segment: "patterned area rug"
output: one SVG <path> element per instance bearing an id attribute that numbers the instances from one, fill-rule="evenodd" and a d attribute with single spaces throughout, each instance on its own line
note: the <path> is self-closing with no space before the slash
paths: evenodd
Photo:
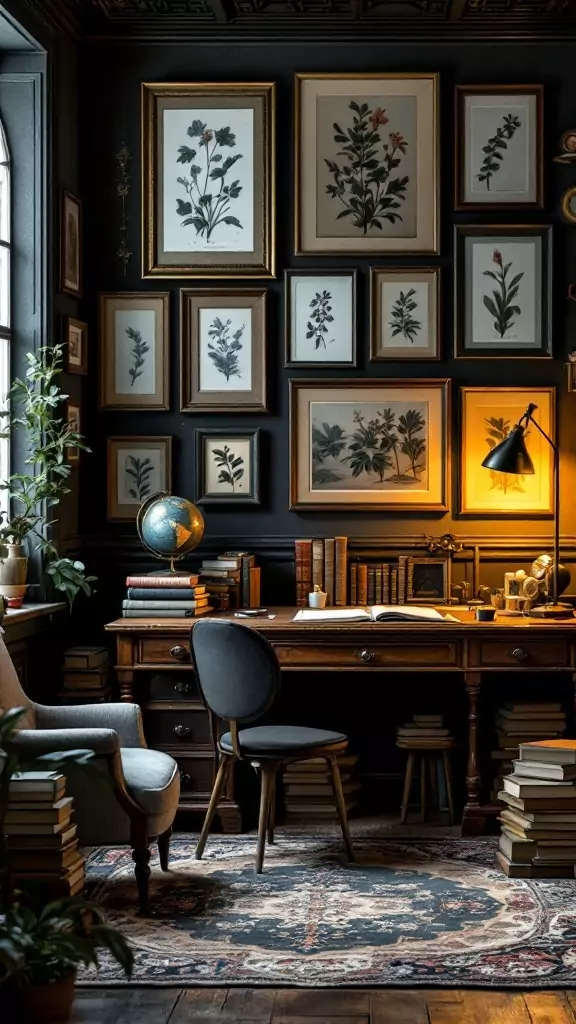
<path id="1" fill-rule="evenodd" d="M 134 984 L 347 986 L 566 987 L 576 985 L 576 880 L 509 880 L 495 865 L 496 841 L 455 839 L 406 842 L 377 839 L 355 840 L 358 864 L 347 866 L 335 837 L 288 834 L 267 851 L 264 874 L 254 875 L 254 836 L 210 836 L 203 862 L 193 860 L 194 837 L 173 839 L 170 874 L 161 874 L 156 857 L 152 863 L 150 917 L 137 917 L 132 862 L 128 850 L 100 849 L 91 853 L 88 864 L 90 896 L 103 904 L 112 923 L 122 929 L 137 951 Z M 104 959 L 97 981 L 107 984 L 124 981 L 116 965 Z M 94 974 L 86 972 L 83 981 L 94 984 Z"/>

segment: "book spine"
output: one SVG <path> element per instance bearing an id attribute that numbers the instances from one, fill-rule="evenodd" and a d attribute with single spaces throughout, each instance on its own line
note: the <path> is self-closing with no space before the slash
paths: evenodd
<path id="1" fill-rule="evenodd" d="M 358 566 L 356 562 L 352 562 L 350 565 L 350 602 L 353 607 L 358 603 L 357 582 L 357 574 Z"/>
<path id="2" fill-rule="evenodd" d="M 374 570 L 375 576 L 375 604 L 382 604 L 382 565 L 376 565 Z"/>
<path id="3" fill-rule="evenodd" d="M 208 603 L 208 598 L 204 597 L 194 601 L 169 601 L 153 600 L 149 601 L 143 600 L 129 600 L 125 599 L 122 603 L 123 609 L 130 610 L 188 610 L 203 606 Z"/>
<path id="4" fill-rule="evenodd" d="M 366 563 L 359 563 L 357 569 L 357 593 L 358 605 L 366 605 L 368 602 L 368 567 Z"/>
<path id="5" fill-rule="evenodd" d="M 382 575 L 382 604 L 390 604 L 390 565 L 387 563 L 383 563 L 381 567 Z"/>
<path id="6" fill-rule="evenodd" d="M 195 586 L 198 582 L 198 575 L 192 575 L 180 576 L 171 574 L 166 576 L 128 576 L 126 579 L 126 586 L 138 588 L 159 588 L 163 589 L 168 588 L 189 588 Z"/>
<path id="7" fill-rule="evenodd" d="M 312 581 L 311 579 L 312 588 L 318 584 L 322 590 L 323 584 L 324 556 L 324 541 L 321 539 L 314 539 L 312 542 Z"/>
<path id="8" fill-rule="evenodd" d="M 335 538 L 326 538 L 324 541 L 324 588 L 327 594 L 327 606 L 334 606 L 335 577 Z"/>
<path id="9" fill-rule="evenodd" d="M 202 595 L 205 590 L 204 586 L 189 588 L 129 588 L 127 592 L 127 599 L 132 600 L 173 600 L 180 601 L 193 600 Z"/>
<path id="10" fill-rule="evenodd" d="M 295 540 L 295 560 L 296 582 L 296 602 L 299 607 L 303 607 L 307 606 L 308 600 L 308 594 L 312 588 L 312 541 L 308 539 Z"/>
<path id="11" fill-rule="evenodd" d="M 406 578 L 407 556 L 400 555 L 398 559 L 398 604 L 406 604 Z"/>
<path id="12" fill-rule="evenodd" d="M 138 610 L 128 609 L 124 611 L 124 617 L 129 618 L 164 618 L 168 619 L 181 618 L 189 618 L 198 616 L 212 610 L 211 606 L 207 605 L 197 609 L 171 610 L 167 611 L 163 610 L 159 610 L 152 613 L 146 610 Z"/>
<path id="13" fill-rule="evenodd" d="M 408 557 L 406 571 L 406 600 L 408 601 L 412 599 L 414 586 L 413 582 L 414 578 L 414 563 L 412 557 Z"/>
<path id="14" fill-rule="evenodd" d="M 347 537 L 340 536 L 335 538 L 335 606 L 346 606 L 347 602 L 347 566 L 348 562 L 347 551 L 347 545 L 348 541 Z"/>
<path id="15" fill-rule="evenodd" d="M 249 608 L 259 608 L 261 603 L 261 572 L 260 567 L 251 566 L 249 572 Z"/>
<path id="16" fill-rule="evenodd" d="M 390 575 L 391 579 L 391 604 L 398 604 L 398 569 L 391 569 Z"/>
<path id="17" fill-rule="evenodd" d="M 367 572 L 367 602 L 370 606 L 375 603 L 375 566 L 371 565 L 368 565 Z"/>
<path id="18" fill-rule="evenodd" d="M 241 591 L 242 607 L 254 607 L 250 601 L 250 571 L 255 565 L 255 557 L 251 554 L 242 557 L 242 576 Z"/>

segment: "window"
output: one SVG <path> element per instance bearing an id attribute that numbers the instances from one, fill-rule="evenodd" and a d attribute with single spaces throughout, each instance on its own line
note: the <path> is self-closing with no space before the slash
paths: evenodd
<path id="1" fill-rule="evenodd" d="M 4 128 L 0 121 L 0 409 L 5 410 L 7 406 L 7 394 L 10 387 L 10 352 L 11 330 L 10 294 L 10 263 L 11 255 L 10 232 L 10 166 L 9 153 Z M 8 438 L 1 438 L 0 443 L 0 480 L 6 479 L 10 472 L 10 447 Z M 2 431 L 6 429 L 7 422 L 4 417 L 1 422 Z"/>

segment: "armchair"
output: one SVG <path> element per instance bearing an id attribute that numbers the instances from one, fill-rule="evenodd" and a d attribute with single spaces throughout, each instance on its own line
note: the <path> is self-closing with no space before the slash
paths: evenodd
<path id="1" fill-rule="evenodd" d="M 4 642 L 0 637 L 0 709 L 7 710 L 18 705 L 26 708 L 23 724 L 14 741 L 17 751 L 31 758 L 47 752 L 81 748 L 94 751 L 95 756 L 91 764 L 109 777 L 100 786 L 93 772 L 69 771 L 67 790 L 73 796 L 79 840 L 82 845 L 130 845 L 134 862 L 140 912 L 146 914 L 148 902 L 150 843 L 157 838 L 161 869 L 168 870 L 170 835 L 179 800 L 180 781 L 176 762 L 168 754 L 146 748 L 139 705 L 126 703 L 73 706 L 47 706 L 30 701 L 23 690 Z"/>

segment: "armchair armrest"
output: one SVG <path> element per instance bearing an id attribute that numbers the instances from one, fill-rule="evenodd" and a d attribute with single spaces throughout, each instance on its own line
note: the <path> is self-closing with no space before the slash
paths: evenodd
<path id="1" fill-rule="evenodd" d="M 143 731 L 140 705 L 128 703 L 104 704 L 56 706 L 36 705 L 36 723 L 39 730 L 50 729 L 64 730 L 113 731 L 118 734 L 121 747 L 146 747 Z M 83 743 L 77 742 L 75 746 L 82 747 Z"/>
<path id="2" fill-rule="evenodd" d="M 118 735 L 114 730 L 105 728 L 77 728 L 63 729 L 49 729 L 19 730 L 10 742 L 10 747 L 24 757 L 34 758 L 42 754 L 76 749 L 91 750 L 98 755 L 111 755 L 119 750 L 120 744 Z"/>

